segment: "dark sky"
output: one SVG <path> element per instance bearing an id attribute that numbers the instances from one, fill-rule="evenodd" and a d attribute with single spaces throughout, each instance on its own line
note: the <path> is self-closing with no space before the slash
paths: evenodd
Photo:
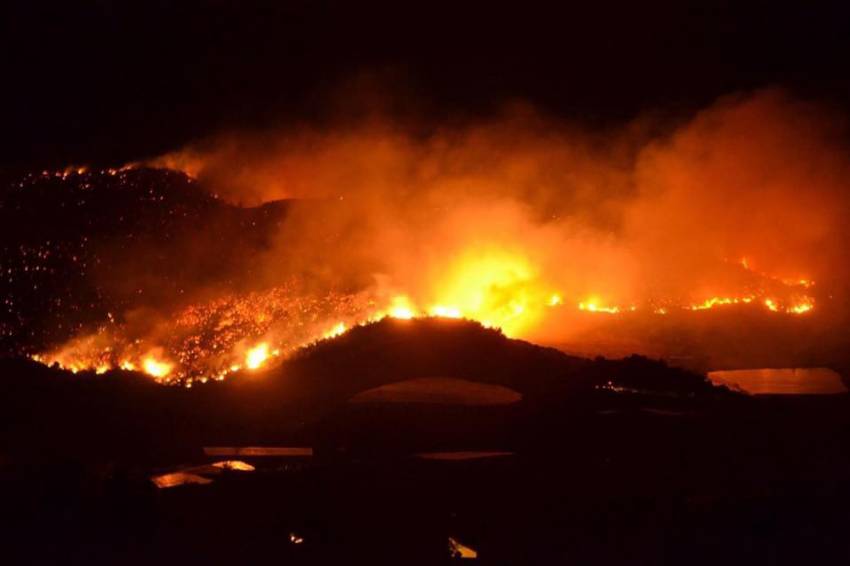
<path id="1" fill-rule="evenodd" d="M 507 100 L 524 99 L 558 116 L 604 125 L 626 120 L 645 110 L 689 111 L 725 93 L 775 84 L 846 107 L 850 88 L 846 52 L 850 52 L 850 21 L 840 3 L 644 2 L 557 4 L 557 9 L 529 2 L 428 2 L 216 1 L 116 0 L 68 1 L 6 0 L 1 9 L 3 166 L 46 166 L 70 163 L 118 163 L 158 154 L 222 129 L 264 127 L 326 120 L 363 110 L 363 91 L 387 93 L 383 101 L 391 111 L 435 119 L 491 113 Z"/>

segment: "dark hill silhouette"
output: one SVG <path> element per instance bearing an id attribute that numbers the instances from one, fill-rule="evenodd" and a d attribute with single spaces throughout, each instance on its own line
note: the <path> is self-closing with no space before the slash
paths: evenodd
<path id="1" fill-rule="evenodd" d="M 370 325 L 355 328 L 340 337 L 303 349 L 280 370 L 287 391 L 279 396 L 302 397 L 304 403 L 314 407 L 312 433 L 321 448 L 364 454 L 373 457 L 429 450 L 514 449 L 550 450 L 554 431 L 574 429 L 564 423 L 605 410 L 637 410 L 646 405 L 687 412 L 693 405 L 732 395 L 725 389 L 713 386 L 704 376 L 668 367 L 663 363 L 636 356 L 620 360 L 588 359 L 566 355 L 560 351 L 505 337 L 499 330 L 486 328 L 475 322 L 450 319 L 429 318 L 409 320 L 386 319 Z M 522 401 L 501 406 L 462 407 L 453 405 L 348 403 L 358 393 L 388 384 L 433 376 L 506 387 L 522 394 Z"/>
<path id="2" fill-rule="evenodd" d="M 355 328 L 334 340 L 320 342 L 301 350 L 283 368 L 284 374 L 313 393 L 336 399 L 346 399 L 363 390 L 402 380 L 421 377 L 451 377 L 505 386 L 520 392 L 531 402 L 542 402 L 575 393 L 608 386 L 679 395 L 709 395 L 720 391 L 702 375 L 669 367 L 663 363 L 636 356 L 616 361 L 599 358 L 593 360 L 567 355 L 560 351 L 505 337 L 499 330 L 486 328 L 473 321 L 433 318 L 411 320 L 385 319 L 377 323 Z"/>
<path id="3" fill-rule="evenodd" d="M 557 418 L 569 406 L 567 413 L 586 413 L 621 405 L 627 398 L 640 405 L 646 398 L 669 405 L 737 396 L 708 382 L 703 376 L 668 367 L 662 363 L 635 356 L 621 360 L 583 359 L 521 341 L 508 339 L 498 331 L 467 321 L 432 319 L 405 321 L 386 319 L 304 349 L 281 366 L 257 374 L 239 373 L 220 383 L 199 384 L 192 388 L 161 386 L 141 374 L 121 371 L 73 374 L 19 358 L 0 361 L 0 396 L 3 400 L 4 444 L 18 452 L 48 456 L 53 452 L 98 459 L 158 462 L 197 452 L 203 445 L 240 444 L 311 443 L 328 431 L 314 426 L 345 408 L 348 398 L 379 385 L 420 377 L 446 377 L 505 386 L 524 394 L 518 408 L 529 420 Z"/>

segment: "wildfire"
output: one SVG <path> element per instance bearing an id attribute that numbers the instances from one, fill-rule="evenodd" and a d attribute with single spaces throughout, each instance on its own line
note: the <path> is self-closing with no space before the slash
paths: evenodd
<path id="1" fill-rule="evenodd" d="M 463 314 L 459 308 L 451 306 L 437 305 L 431 307 L 428 312 L 431 316 L 445 318 L 463 318 Z"/>
<path id="2" fill-rule="evenodd" d="M 447 318 L 466 318 L 478 321 L 485 325 L 500 328 L 509 336 L 518 336 L 541 319 L 552 294 L 545 286 L 535 265 L 521 252 L 498 249 L 485 249 L 477 252 L 471 251 L 457 257 L 435 286 L 430 305 L 425 311 L 431 316 Z"/>
<path id="3" fill-rule="evenodd" d="M 804 314 L 814 309 L 814 299 L 805 295 L 794 302 L 788 303 L 783 306 L 777 299 L 769 297 L 763 299 L 761 303 L 769 312 L 783 312 L 789 314 Z M 746 296 L 742 297 L 713 297 L 701 303 L 692 305 L 688 308 L 695 311 L 711 309 L 720 306 L 744 304 L 750 304 L 756 301 L 756 296 Z"/>
<path id="4" fill-rule="evenodd" d="M 812 298 L 804 298 L 798 303 L 788 308 L 786 312 L 797 314 L 801 314 L 806 313 L 810 311 L 814 308 L 814 304 Z"/>
<path id="5" fill-rule="evenodd" d="M 31 356 L 35 360 L 48 365 L 56 365 L 71 372 L 122 370 L 144 372 L 162 383 L 189 384 L 194 380 L 222 379 L 227 375 L 243 369 L 255 369 L 323 336 L 321 329 L 331 317 L 365 321 L 373 308 L 365 297 L 331 292 L 321 295 L 313 295 L 298 291 L 294 284 L 286 284 L 266 291 L 220 297 L 209 302 L 189 305 L 153 331 L 159 339 L 131 335 L 125 326 L 112 320 L 88 334 L 82 334 L 56 349 Z M 345 330 L 337 327 L 337 334 Z"/>
<path id="6" fill-rule="evenodd" d="M 578 306 L 579 310 L 595 313 L 601 313 L 616 314 L 621 312 L 621 308 L 617 306 L 607 306 L 599 304 L 599 300 L 595 298 L 591 298 L 584 302 L 580 302 Z"/>
<path id="7" fill-rule="evenodd" d="M 247 351 L 245 358 L 245 366 L 251 370 L 256 369 L 263 365 L 269 358 L 270 355 L 268 343 L 262 343 Z"/>
<path id="8" fill-rule="evenodd" d="M 814 310 L 815 300 L 801 291 L 814 285 L 806 278 L 786 285 L 773 278 L 775 294 L 758 289 L 737 295 L 714 296 L 691 302 L 667 300 L 643 303 L 618 303 L 607 301 L 594 294 L 583 294 L 583 299 L 555 289 L 543 280 L 536 266 L 522 253 L 493 249 L 460 255 L 425 293 L 389 295 L 328 293 L 322 296 L 301 292 L 295 284 L 242 295 L 230 295 L 186 307 L 155 333 L 167 339 L 158 342 L 125 334 L 122 326 L 110 317 L 110 323 L 91 334 L 75 338 L 57 350 L 32 356 L 35 360 L 48 365 L 56 364 L 75 373 L 85 371 L 104 373 L 116 367 L 128 371 L 142 371 L 162 383 L 181 383 L 190 387 L 194 381 L 220 380 L 235 372 L 268 366 L 274 358 L 283 358 L 304 345 L 342 335 L 354 327 L 389 317 L 404 320 L 425 316 L 479 321 L 482 325 L 501 329 L 507 336 L 522 336 L 550 312 L 569 313 L 571 309 L 589 316 L 601 315 L 624 316 L 641 312 L 652 315 L 735 307 L 762 308 L 770 312 L 801 316 Z"/>
<path id="9" fill-rule="evenodd" d="M 323 334 L 323 338 L 326 339 L 335 338 L 333 337 L 339 336 L 346 332 L 347 328 L 344 322 L 340 322 L 335 325 L 329 330 Z"/>
<path id="10" fill-rule="evenodd" d="M 167 377 L 171 372 L 173 368 L 173 364 L 160 360 L 150 354 L 148 357 L 144 358 L 142 365 L 144 372 L 153 377 L 159 379 Z"/>
<path id="11" fill-rule="evenodd" d="M 416 312 L 414 308 L 407 297 L 403 296 L 398 296 L 393 299 L 389 309 L 389 316 L 398 319 L 410 319 L 414 317 Z"/>
<path id="12" fill-rule="evenodd" d="M 698 304 L 694 304 L 690 306 L 690 310 L 704 310 L 711 309 L 718 306 L 740 304 L 748 304 L 754 301 L 754 296 L 745 296 L 743 297 L 712 297 Z M 768 303 L 766 301 L 765 304 L 769 307 Z"/>

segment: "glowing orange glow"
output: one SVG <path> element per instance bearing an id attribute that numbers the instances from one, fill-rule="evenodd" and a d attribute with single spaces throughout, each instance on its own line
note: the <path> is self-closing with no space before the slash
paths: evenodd
<path id="1" fill-rule="evenodd" d="M 712 297 L 701 303 L 692 305 L 688 308 L 692 310 L 707 310 L 718 306 L 742 304 L 750 304 L 755 298 L 751 296 L 745 296 L 743 297 Z"/>
<path id="2" fill-rule="evenodd" d="M 116 368 L 149 373 L 161 383 L 204 383 L 246 369 L 269 368 L 302 347 L 384 318 L 434 317 L 471 320 L 538 343 L 602 342 L 606 324 L 624 335 L 654 324 L 671 328 L 679 324 L 731 325 L 737 313 L 778 323 L 783 317 L 846 318 L 847 297 L 825 298 L 846 289 L 846 147 L 833 145 L 835 136 L 783 94 L 768 92 L 720 102 L 655 138 L 655 127 L 611 133 L 611 145 L 543 115 L 495 116 L 483 123 L 435 124 L 432 135 L 422 136 L 394 123 L 296 129 L 262 136 L 230 133 L 148 163 L 185 171 L 222 204 L 253 206 L 288 199 L 286 215 L 262 228 L 263 252 L 249 257 L 252 269 L 221 279 L 234 286 L 207 285 L 208 270 L 191 271 L 185 293 L 164 304 L 148 295 L 106 303 L 114 315 L 62 321 L 61 337 L 71 328 L 79 329 L 72 338 L 38 353 L 37 361 L 76 372 L 101 372 Z M 78 165 L 41 173 L 40 182 L 98 185 L 98 174 L 114 185 L 137 186 L 127 168 L 88 171 Z M 48 264 L 38 250 L 22 250 L 22 273 L 3 273 L 17 281 Z M 73 264 L 94 274 L 107 269 L 83 264 L 73 250 Z M 633 340 L 637 349 L 657 333 L 643 332 Z M 155 186 L 147 197 L 162 198 Z M 155 206 L 172 206 L 167 196 Z M 129 305 L 123 313 L 111 305 Z"/>
<path id="3" fill-rule="evenodd" d="M 156 378 L 163 378 L 169 375 L 173 368 L 172 364 L 157 359 L 151 355 L 150 355 L 143 360 L 142 365 L 144 372 Z"/>
<path id="4" fill-rule="evenodd" d="M 478 321 L 486 326 L 499 327 L 507 336 L 515 336 L 534 325 L 543 315 L 552 294 L 545 291 L 535 266 L 523 254 L 500 249 L 471 250 L 457 257 L 434 285 L 431 304 L 427 311 L 430 316 L 449 318 L 465 318 Z"/>
<path id="5" fill-rule="evenodd" d="M 240 460 L 226 460 L 213 463 L 212 466 L 225 470 L 238 471 L 255 471 L 255 466 Z"/>
<path id="6" fill-rule="evenodd" d="M 260 367 L 269 359 L 270 353 L 268 344 L 264 342 L 251 349 L 246 353 L 245 360 L 245 366 L 249 369 L 256 369 Z"/>
<path id="7" fill-rule="evenodd" d="M 229 374 L 244 369 L 252 370 L 269 365 L 271 359 L 284 357 L 299 347 L 321 339 L 331 339 L 347 332 L 349 328 L 386 318 L 409 319 L 421 316 L 475 320 L 487 327 L 499 328 L 509 336 L 521 336 L 551 312 L 566 313 L 564 294 L 551 292 L 552 284 L 540 280 L 531 262 L 518 253 L 491 252 L 461 255 L 433 285 L 431 306 L 423 307 L 406 294 L 395 295 L 387 301 L 367 297 L 355 298 L 333 297 L 326 312 L 320 316 L 305 307 L 308 303 L 276 289 L 266 293 L 190 306 L 176 318 L 172 332 L 188 333 L 185 342 L 169 347 L 158 345 L 152 349 L 101 331 L 74 339 L 55 351 L 33 355 L 31 359 L 47 365 L 55 364 L 74 373 L 89 371 L 101 374 L 115 368 L 130 371 L 140 370 L 162 383 L 181 383 L 189 388 L 195 381 L 222 380 Z M 673 311 L 697 311 L 734 307 L 761 308 L 776 314 L 803 315 L 815 310 L 814 298 L 798 293 L 803 285 L 796 279 L 786 295 L 766 295 L 761 291 L 734 296 L 713 296 L 698 302 L 681 304 L 668 300 L 640 305 L 611 303 L 592 293 L 574 304 L 576 311 L 597 315 L 623 316 L 643 312 L 653 315 L 665 315 Z M 301 309 L 320 323 L 298 324 L 305 331 L 295 336 L 273 330 L 283 314 Z M 245 350 L 243 337 L 239 332 L 268 336 L 265 340 Z M 210 336 L 212 340 L 206 350 L 197 350 L 200 335 Z M 210 334 L 202 329 L 211 327 L 216 330 Z"/>
<path id="8" fill-rule="evenodd" d="M 138 342 L 111 335 L 103 330 L 76 338 L 54 351 L 34 355 L 31 359 L 47 365 L 55 364 L 74 373 L 89 371 L 103 373 L 115 368 L 130 371 L 142 371 L 160 382 L 186 385 L 224 379 L 228 374 L 245 369 L 252 370 L 269 365 L 271 359 L 285 357 L 299 347 L 319 340 L 337 337 L 353 327 L 386 318 L 409 319 L 421 316 L 474 320 L 487 327 L 499 328 L 508 336 L 522 336 L 550 313 L 568 314 L 567 304 L 575 305 L 576 311 L 596 315 L 627 316 L 632 314 L 666 315 L 674 311 L 698 311 L 732 307 L 762 308 L 772 313 L 802 316 L 815 310 L 814 298 L 799 293 L 805 286 L 796 279 L 785 294 L 767 295 L 761 290 L 734 296 L 713 296 L 698 302 L 679 303 L 663 299 L 656 303 L 612 303 L 593 293 L 582 300 L 551 291 L 551 282 L 542 281 L 530 260 L 515 252 L 489 250 L 485 253 L 462 254 L 433 282 L 431 292 L 424 297 L 432 301 L 417 304 L 408 294 L 393 295 L 388 301 L 370 297 L 331 296 L 326 311 L 311 311 L 314 300 L 295 298 L 284 289 L 213 301 L 206 305 L 192 305 L 176 316 L 170 332 L 186 334 L 185 340 L 171 345 L 141 346 Z M 303 311 L 307 317 L 293 328 L 304 330 L 294 335 L 283 332 L 277 325 L 283 316 L 292 311 Z M 267 339 L 245 350 L 246 333 L 250 340 L 261 334 Z M 197 346 L 202 336 L 210 336 L 211 342 L 201 350 Z"/>
<path id="9" fill-rule="evenodd" d="M 595 313 L 599 313 L 616 314 L 621 312 L 621 308 L 617 306 L 609 306 L 601 304 L 598 298 L 592 297 L 584 301 L 580 302 L 578 306 L 579 310 Z"/>
<path id="10" fill-rule="evenodd" d="M 463 316 L 461 310 L 455 307 L 449 306 L 440 305 L 436 305 L 432 307 L 428 311 L 431 316 L 446 318 L 462 318 Z"/>
<path id="11" fill-rule="evenodd" d="M 813 310 L 814 306 L 814 301 L 810 298 L 806 297 L 799 302 L 791 306 L 785 311 L 794 314 L 802 314 L 807 313 Z"/>
<path id="12" fill-rule="evenodd" d="M 344 322 L 339 322 L 331 328 L 331 329 L 324 333 L 323 338 L 325 339 L 329 339 L 334 337 L 339 336 L 346 332 L 347 328 Z"/>
<path id="13" fill-rule="evenodd" d="M 394 298 L 389 310 L 389 316 L 393 318 L 402 319 L 412 319 L 415 315 L 415 310 L 406 296 L 399 296 Z"/>

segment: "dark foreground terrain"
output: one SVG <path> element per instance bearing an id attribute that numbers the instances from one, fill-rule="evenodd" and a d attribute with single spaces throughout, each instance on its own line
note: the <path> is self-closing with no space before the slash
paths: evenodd
<path id="1" fill-rule="evenodd" d="M 702 377 L 636 356 L 618 361 L 581 359 L 504 337 L 469 322 L 383 321 L 309 348 L 280 368 L 191 389 L 159 386 L 136 374 L 72 375 L 20 360 L 2 361 L 2 450 L 0 454 L 4 563 L 129 564 L 378 563 L 439 563 L 474 551 L 481 562 L 511 564 L 834 564 L 850 559 L 850 402 L 847 395 L 796 397 L 747 397 L 712 385 Z M 502 404 L 495 392 L 480 403 L 468 396 L 434 402 L 359 394 L 394 383 L 425 378 L 449 379 L 479 394 L 484 386 L 512 392 Z M 312 449 L 265 455 L 212 453 L 203 447 L 303 447 Z M 204 483 L 162 487 L 163 477 Z"/>

